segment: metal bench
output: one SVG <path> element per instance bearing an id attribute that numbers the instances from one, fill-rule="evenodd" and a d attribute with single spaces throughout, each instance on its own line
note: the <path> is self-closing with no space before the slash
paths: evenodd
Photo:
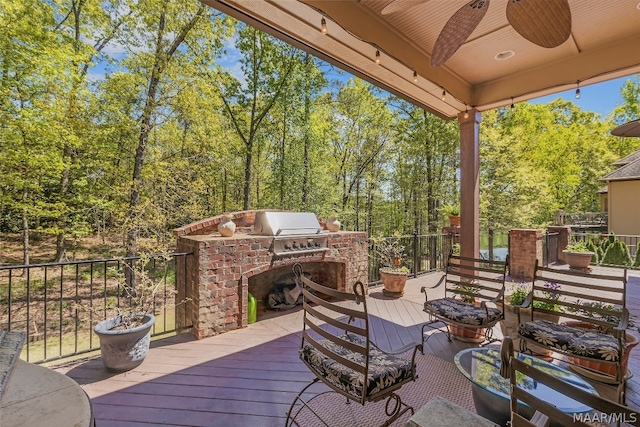
<path id="1" fill-rule="evenodd" d="M 429 314 L 430 321 L 422 326 L 422 339 L 423 345 L 428 338 L 427 329 L 436 329 L 433 325 L 441 322 L 446 328 L 447 337 L 450 342 L 453 335 L 458 340 L 484 343 L 495 341 L 492 334 L 492 327 L 504 318 L 504 302 L 505 282 L 508 263 L 508 255 L 505 261 L 498 261 L 463 257 L 451 254 L 448 259 L 445 276 L 433 287 L 422 287 L 421 290 L 425 295 L 424 311 Z M 429 300 L 428 291 L 444 284 L 445 288 L 445 298 Z"/>

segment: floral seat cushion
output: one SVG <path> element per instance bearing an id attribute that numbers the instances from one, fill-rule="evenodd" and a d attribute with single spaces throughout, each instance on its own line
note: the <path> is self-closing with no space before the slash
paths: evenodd
<path id="1" fill-rule="evenodd" d="M 490 307 L 485 308 L 451 298 L 443 298 L 425 302 L 424 309 L 428 312 L 445 319 L 472 326 L 480 326 L 485 325 L 489 326 L 502 319 L 502 311 L 496 308 Z"/>
<path id="2" fill-rule="evenodd" d="M 306 345 L 299 351 L 302 359 L 308 363 L 310 367 L 318 376 L 323 378 L 339 389 L 358 399 L 362 398 L 364 376 L 326 356 L 311 345 Z M 410 360 L 388 354 L 378 349 L 375 345 L 371 345 L 369 353 L 369 373 L 367 385 L 366 396 L 379 392 L 384 389 L 405 381 L 412 378 L 412 364 Z M 329 340 L 319 340 L 320 345 L 342 356 L 364 366 L 364 355 L 354 352 Z M 340 337 L 364 347 L 366 343 L 363 337 L 351 334 L 347 334 Z"/>
<path id="3" fill-rule="evenodd" d="M 617 338 L 609 334 L 559 324 L 543 320 L 534 320 L 519 325 L 518 334 L 522 337 L 527 338 L 545 347 L 556 350 L 567 355 L 574 355 L 578 357 L 601 360 L 611 362 L 616 362 L 620 358 Z"/>

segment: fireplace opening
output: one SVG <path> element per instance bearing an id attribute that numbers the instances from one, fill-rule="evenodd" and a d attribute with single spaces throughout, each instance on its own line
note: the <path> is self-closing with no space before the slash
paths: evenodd
<path id="1" fill-rule="evenodd" d="M 287 310 L 275 310 L 269 309 L 266 301 L 270 292 L 273 288 L 275 283 L 293 274 L 292 266 L 284 266 L 271 269 L 248 278 L 248 292 L 256 298 L 257 302 L 257 320 L 273 317 L 288 312 Z M 323 261 L 321 262 L 312 262 L 302 263 L 303 273 L 307 277 L 316 282 L 328 287 L 335 289 L 343 289 L 343 283 L 345 275 L 345 264 L 338 262 Z"/>

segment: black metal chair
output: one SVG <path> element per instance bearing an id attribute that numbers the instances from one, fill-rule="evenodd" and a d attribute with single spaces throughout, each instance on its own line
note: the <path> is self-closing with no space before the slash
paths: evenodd
<path id="1" fill-rule="evenodd" d="M 511 427 L 545 427 L 552 423 L 556 425 L 594 427 L 623 423 L 640 426 L 640 412 L 629 407 L 588 392 L 530 365 L 513 356 L 513 344 L 510 337 L 505 337 L 501 346 L 501 376 L 510 379 L 510 388 Z M 551 402 L 544 401 L 534 396 L 527 390 L 525 381 L 521 387 L 515 379 L 525 375 L 538 385 L 542 384 L 593 409 L 595 411 L 582 414 L 568 414 L 560 410 Z M 534 412 L 531 418 L 522 414 L 523 406 L 519 402 L 528 406 L 529 412 Z"/>
<path id="2" fill-rule="evenodd" d="M 408 411 L 414 413 L 413 408 L 404 403 L 396 392 L 406 383 L 417 379 L 415 361 L 416 351 L 422 347 L 418 343 L 392 352 L 384 352 L 371 341 L 364 285 L 360 282 L 353 284 L 353 293 L 341 292 L 316 283 L 300 274 L 303 285 L 303 299 L 304 321 L 301 346 L 299 353 L 301 359 L 315 377 L 294 399 L 287 414 L 286 425 L 300 424 L 295 419 L 306 413 L 318 418 L 325 425 L 331 425 L 323 419 L 323 415 L 313 404 L 313 400 L 327 393 L 338 393 L 346 398 L 346 403 L 353 401 L 362 404 L 387 399 L 385 410 L 388 419 L 383 425 L 388 425 Z M 317 384 L 320 390 L 315 392 L 309 388 Z M 342 412 L 338 407 L 335 412 Z"/>

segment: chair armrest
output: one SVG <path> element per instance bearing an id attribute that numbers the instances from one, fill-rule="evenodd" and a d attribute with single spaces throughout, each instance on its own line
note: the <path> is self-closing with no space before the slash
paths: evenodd
<path id="1" fill-rule="evenodd" d="M 394 355 L 398 355 L 412 351 L 413 353 L 413 357 L 415 357 L 415 353 L 419 350 L 422 352 L 423 345 L 414 343 L 410 344 L 398 349 L 394 350 L 383 350 L 372 341 L 370 341 L 370 345 L 375 347 L 382 352 L 387 354 Z"/>
<path id="2" fill-rule="evenodd" d="M 420 292 L 425 294 L 425 302 L 428 301 L 428 297 L 427 292 L 428 289 L 434 289 L 440 286 L 445 281 L 446 275 L 442 275 L 440 279 L 435 285 L 431 286 L 425 286 L 421 287 Z"/>
<path id="3" fill-rule="evenodd" d="M 511 305 L 514 309 L 514 311 L 517 316 L 518 320 L 518 324 L 520 324 L 521 323 L 520 318 L 520 309 L 523 308 L 528 308 L 530 305 L 533 309 L 532 303 L 533 297 L 533 291 L 531 291 L 526 297 L 522 304 L 520 305 Z"/>
<path id="4" fill-rule="evenodd" d="M 613 335 L 617 338 L 622 338 L 625 336 L 625 332 L 628 327 L 629 317 L 629 312 L 627 308 L 625 307 L 622 311 L 621 315 L 620 320 L 617 326 L 613 328 Z"/>
<path id="5" fill-rule="evenodd" d="M 505 336 L 501 345 L 500 352 L 500 357 L 501 363 L 499 372 L 502 377 L 506 379 L 510 379 L 510 365 L 511 359 L 514 355 L 514 348 L 512 339 L 508 336 Z"/>
<path id="6" fill-rule="evenodd" d="M 504 296 L 504 289 L 501 289 L 499 293 L 493 298 L 488 300 L 485 300 L 481 301 L 480 306 L 486 310 L 487 310 L 487 314 L 488 316 L 488 311 L 486 305 L 486 303 L 492 303 L 496 304 L 502 300 Z M 504 311 L 504 306 L 503 309 Z"/>
<path id="7" fill-rule="evenodd" d="M 503 299 L 505 291 L 504 288 L 500 290 L 500 292 L 492 299 L 486 301 L 496 303 Z"/>

